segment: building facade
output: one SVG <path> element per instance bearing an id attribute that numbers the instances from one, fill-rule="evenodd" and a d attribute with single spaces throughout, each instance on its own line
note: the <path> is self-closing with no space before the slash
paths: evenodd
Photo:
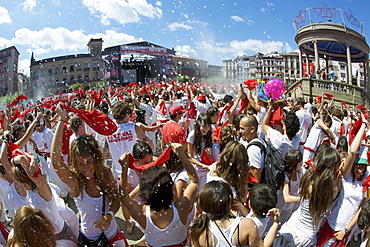
<path id="1" fill-rule="evenodd" d="M 19 53 L 15 46 L 13 46 L 0 50 L 0 96 L 4 96 L 7 95 L 12 94 L 17 91 L 18 91 L 18 65 Z"/>
<path id="2" fill-rule="evenodd" d="M 31 58 L 30 77 L 30 87 L 34 87 L 34 94 L 30 97 L 41 97 L 56 94 L 59 92 L 67 92 L 70 86 L 77 83 L 82 84 L 83 89 L 95 86 L 96 83 L 102 80 L 103 76 L 103 63 L 101 57 L 103 39 L 91 39 L 88 44 L 88 54 L 84 54 L 68 55 L 38 60 L 34 59 L 33 53 Z"/>

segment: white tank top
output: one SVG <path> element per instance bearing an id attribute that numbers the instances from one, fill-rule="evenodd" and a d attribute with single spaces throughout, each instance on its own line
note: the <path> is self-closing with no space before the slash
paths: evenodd
<path id="1" fill-rule="evenodd" d="M 118 130 L 113 134 L 108 136 L 107 139 L 112 158 L 113 168 L 113 175 L 120 178 L 121 176 L 122 168 L 118 161 L 121 155 L 125 153 L 132 153 L 134 144 L 137 142 L 137 136 L 135 128 L 135 124 L 130 122 L 126 123 L 122 123 L 118 124 Z"/>
<path id="2" fill-rule="evenodd" d="M 63 228 L 64 224 L 64 220 L 63 219 L 60 215 L 58 211 L 58 210 L 54 196 L 54 193 L 52 193 L 52 198 L 48 201 L 44 200 L 38 193 L 35 188 L 34 190 L 29 190 L 28 192 L 28 196 L 30 200 L 31 204 L 33 208 L 42 210 L 45 215 L 46 216 L 47 216 L 52 223 L 54 228 L 54 232 L 57 234 L 61 232 Z"/>
<path id="3" fill-rule="evenodd" d="M 187 237 L 187 233 L 186 229 L 184 225 L 181 221 L 174 203 L 172 203 L 171 206 L 173 210 L 173 219 L 171 223 L 167 227 L 163 229 L 158 228 L 152 221 L 150 214 L 150 207 L 146 205 L 146 228 L 144 231 L 146 238 L 147 244 L 154 247 L 159 247 L 167 245 L 172 245 L 182 243 Z"/>
<path id="4" fill-rule="evenodd" d="M 13 181 L 9 186 L 9 190 L 8 199 L 12 206 L 12 208 L 10 208 L 9 213 L 13 219 L 16 212 L 20 207 L 25 206 L 30 206 L 30 205 L 28 197 L 28 192 L 26 197 L 23 197 L 17 193 L 14 183 Z"/>
<path id="5" fill-rule="evenodd" d="M 90 197 L 83 188 L 81 192 L 77 197 L 74 198 L 76 205 L 81 217 L 80 230 L 87 238 L 91 240 L 95 240 L 101 235 L 102 231 L 100 228 L 94 228 L 95 223 L 102 216 L 103 196 L 97 197 Z M 112 219 L 111 223 L 108 230 L 104 232 L 108 239 L 113 238 L 117 232 L 118 227 L 115 219 Z M 105 205 L 105 212 L 109 211 L 109 203 L 106 196 Z"/>
<path id="6" fill-rule="evenodd" d="M 233 220 L 233 221 L 230 226 L 226 229 L 220 228 L 212 221 L 210 221 L 210 226 L 209 226 L 212 236 L 212 245 L 216 247 L 226 247 L 232 245 L 232 246 L 236 246 L 234 239 L 234 234 L 239 234 L 235 231 L 241 221 L 242 217 L 238 217 Z M 215 238 L 217 238 L 217 245 L 215 245 Z"/>
<path id="7" fill-rule="evenodd" d="M 264 218 L 253 217 L 252 215 L 254 214 L 251 209 L 249 214 L 245 217 L 251 219 L 256 225 L 258 229 L 258 232 L 261 238 L 265 231 L 267 224 L 270 219 L 270 217 Z"/>

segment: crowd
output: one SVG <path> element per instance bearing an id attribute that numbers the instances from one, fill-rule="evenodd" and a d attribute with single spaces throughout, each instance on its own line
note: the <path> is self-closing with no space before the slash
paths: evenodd
<path id="1" fill-rule="evenodd" d="M 121 207 L 128 233 L 131 234 L 134 227 L 138 227 L 145 235 L 135 244 L 154 247 L 207 246 L 370 246 L 370 204 L 367 193 L 370 182 L 368 167 L 368 148 L 370 144 L 370 132 L 367 109 L 363 106 L 348 106 L 344 103 L 335 103 L 333 95 L 325 94 L 310 99 L 302 97 L 298 88 L 272 99 L 263 90 L 264 82 L 246 81 L 238 87 L 231 85 L 210 85 L 198 82 L 185 83 L 174 81 L 169 82 L 131 83 L 125 87 L 113 87 L 62 94 L 31 104 L 25 96 L 18 97 L 0 112 L 0 246 L 111 246 L 122 247 L 129 246 L 126 237 L 119 228 L 115 216 Z M 70 197 L 77 207 L 77 214 L 65 203 Z M 12 229 L 8 232 L 9 221 Z"/>

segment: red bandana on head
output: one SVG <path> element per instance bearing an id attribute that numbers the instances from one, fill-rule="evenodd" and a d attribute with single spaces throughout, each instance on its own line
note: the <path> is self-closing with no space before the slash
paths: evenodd
<path id="1" fill-rule="evenodd" d="M 160 166 L 164 164 L 170 157 L 171 152 L 172 148 L 170 145 L 157 159 L 157 160 L 148 164 L 140 166 L 137 166 L 134 158 L 130 153 L 129 156 L 129 168 L 133 169 L 139 172 L 143 172 L 142 171 L 147 169 L 152 166 L 156 165 Z"/>

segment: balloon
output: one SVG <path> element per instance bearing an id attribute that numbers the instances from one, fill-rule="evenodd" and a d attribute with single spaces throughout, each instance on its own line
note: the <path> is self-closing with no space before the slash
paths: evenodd
<path id="1" fill-rule="evenodd" d="M 274 100 L 278 100 L 283 94 L 285 90 L 285 88 L 284 84 L 281 80 L 277 79 L 270 79 L 265 85 L 265 87 L 266 95 L 270 98 Z"/>

